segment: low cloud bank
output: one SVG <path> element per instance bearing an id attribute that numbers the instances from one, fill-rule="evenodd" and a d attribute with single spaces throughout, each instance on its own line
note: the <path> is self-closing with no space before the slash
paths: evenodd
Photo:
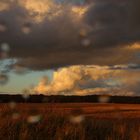
<path id="1" fill-rule="evenodd" d="M 100 94 L 121 95 L 139 95 L 140 88 L 139 87 L 140 79 L 139 81 L 140 71 L 139 66 L 134 65 L 130 65 L 108 66 L 88 66 L 80 65 L 78 66 L 73 66 L 61 68 L 58 70 L 54 72 L 53 77 L 51 81 L 46 77 L 43 77 L 38 85 L 32 89 L 33 93 L 50 95 L 54 94 L 73 95 L 85 95 Z"/>

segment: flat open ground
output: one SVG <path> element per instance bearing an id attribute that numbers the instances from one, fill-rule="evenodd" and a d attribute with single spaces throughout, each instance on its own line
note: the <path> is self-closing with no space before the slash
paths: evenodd
<path id="1" fill-rule="evenodd" d="M 33 110 L 39 113 L 45 114 L 46 113 L 48 114 L 49 112 L 52 113 L 67 115 L 73 112 L 76 112 L 88 117 L 103 118 L 114 118 L 118 119 L 125 118 L 140 118 L 140 104 L 107 104 L 89 103 L 21 103 L 17 104 L 13 103 L 9 103 L 3 104 L 4 103 L 0 104 L 0 112 L 3 113 L 1 112 L 12 110 L 12 109 L 17 111 L 22 114 L 27 114 L 28 112 Z"/>
<path id="2" fill-rule="evenodd" d="M 84 103 L 49 103 L 51 104 L 45 103 L 21 103 L 17 104 L 12 102 L 10 103 L 0 104 L 0 140 L 140 140 L 139 133 L 140 135 L 140 104 L 106 104 Z"/>

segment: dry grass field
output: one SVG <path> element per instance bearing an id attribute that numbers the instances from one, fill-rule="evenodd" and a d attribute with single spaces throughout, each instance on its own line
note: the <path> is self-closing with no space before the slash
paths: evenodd
<path id="1" fill-rule="evenodd" d="M 13 102 L 0 104 L 0 140 L 140 140 L 140 105 L 126 104 L 103 104 L 75 103 L 61 104 L 63 103 L 58 104 L 58 103 L 51 104 L 46 103 L 42 104 L 24 103 L 17 104 Z"/>

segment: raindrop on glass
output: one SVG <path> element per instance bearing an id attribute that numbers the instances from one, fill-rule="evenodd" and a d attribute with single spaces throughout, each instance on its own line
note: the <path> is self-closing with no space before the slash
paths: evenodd
<path id="1" fill-rule="evenodd" d="M 21 115 L 17 112 L 14 112 L 12 115 L 12 119 L 18 119 L 20 116 Z"/>
<path id="2" fill-rule="evenodd" d="M 14 102 L 10 102 L 9 105 L 10 108 L 13 109 L 16 107 L 16 103 Z"/>
<path id="3" fill-rule="evenodd" d="M 0 52 L 0 59 L 7 59 L 9 56 L 7 52 Z"/>
<path id="4" fill-rule="evenodd" d="M 2 43 L 1 46 L 1 51 L 5 52 L 9 52 L 10 51 L 10 47 L 8 43 Z"/>
<path id="5" fill-rule="evenodd" d="M 7 83 L 8 81 L 8 76 L 4 74 L 0 74 L 0 84 L 3 85 Z"/>
<path id="6" fill-rule="evenodd" d="M 13 66 L 14 73 L 15 72 L 18 74 L 23 74 L 27 72 L 27 69 L 23 66 L 19 64 L 17 64 Z"/>
<path id="7" fill-rule="evenodd" d="M 25 100 L 29 99 L 30 97 L 30 96 L 27 90 L 24 90 L 22 96 Z"/>
<path id="8" fill-rule="evenodd" d="M 73 123 L 77 124 L 83 122 L 85 118 L 83 114 L 83 110 L 81 109 L 75 109 L 71 111 L 70 120 L 71 123 Z"/>
<path id="9" fill-rule="evenodd" d="M 28 123 L 36 123 L 40 122 L 41 118 L 41 115 L 32 115 L 28 117 L 27 120 Z"/>
<path id="10" fill-rule="evenodd" d="M 7 28 L 5 24 L 1 23 L 0 24 L 0 32 L 4 32 L 7 31 Z"/>
<path id="11" fill-rule="evenodd" d="M 82 115 L 77 115 L 75 116 L 71 116 L 70 118 L 70 122 L 76 124 L 82 123 L 84 121 L 85 117 Z"/>
<path id="12" fill-rule="evenodd" d="M 25 23 L 27 24 L 24 24 L 22 28 L 22 32 L 25 34 L 29 34 L 31 31 L 31 24 L 29 23 Z"/>
<path id="13" fill-rule="evenodd" d="M 86 47 L 90 45 L 91 43 L 92 42 L 88 39 L 83 39 L 81 42 L 82 45 Z"/>
<path id="14" fill-rule="evenodd" d="M 79 33 L 81 37 L 86 37 L 87 35 L 87 31 L 85 29 L 81 29 Z"/>
<path id="15" fill-rule="evenodd" d="M 99 96 L 98 101 L 101 103 L 108 103 L 110 101 L 110 97 L 106 95 L 101 95 L 103 96 Z"/>

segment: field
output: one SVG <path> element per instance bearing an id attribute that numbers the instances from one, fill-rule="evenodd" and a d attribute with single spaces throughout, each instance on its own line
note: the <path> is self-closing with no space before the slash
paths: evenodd
<path id="1" fill-rule="evenodd" d="M 109 104 L 87 103 L 45 103 L 17 103 L 19 104 L 13 102 L 9 103 L 0 103 L 0 140 L 140 140 L 140 104 Z"/>

